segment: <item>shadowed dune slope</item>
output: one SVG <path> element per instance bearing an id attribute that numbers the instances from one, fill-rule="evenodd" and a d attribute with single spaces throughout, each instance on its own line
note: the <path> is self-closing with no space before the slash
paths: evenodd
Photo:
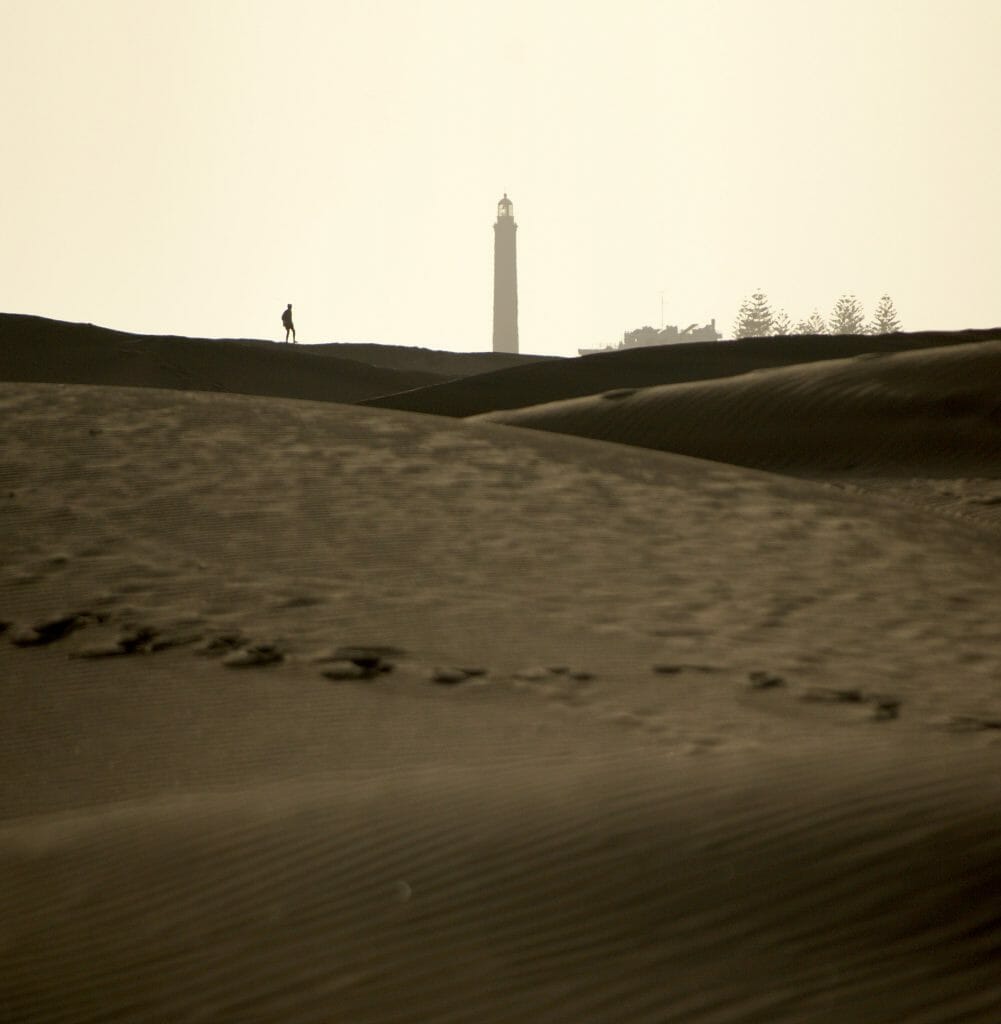
<path id="1" fill-rule="evenodd" d="M 72 324 L 30 316 L 0 314 L 0 380 L 109 385 L 224 392 L 352 403 L 391 390 L 417 387 L 445 379 L 442 375 L 419 370 L 374 366 L 322 350 L 327 346 L 296 346 L 265 341 L 209 339 L 135 335 L 86 324 Z"/>
<path id="2" fill-rule="evenodd" d="M 444 380 L 467 377 L 522 365 L 551 361 L 554 357 L 498 352 L 454 352 L 407 346 L 357 342 L 344 343 L 328 343 L 309 346 L 310 350 L 372 365 L 405 372 L 418 371 L 436 375 Z"/>
<path id="3" fill-rule="evenodd" d="M 479 419 L 682 453 L 718 461 L 773 470 L 822 475 L 844 473 L 997 477 L 1001 470 L 1001 340 L 769 370 L 727 379 L 622 391 L 487 415 Z"/>
<path id="4" fill-rule="evenodd" d="M 731 376 L 774 367 L 845 358 L 865 353 L 884 353 L 1001 339 L 1001 329 L 948 332 L 921 332 L 876 336 L 799 336 L 638 348 L 515 367 L 459 381 L 435 384 L 406 393 L 365 399 L 365 405 L 460 417 L 595 394 L 612 388 L 652 386 Z"/>
<path id="5" fill-rule="evenodd" d="M 0 831 L 0 1018 L 31 1024 L 144 1021 L 393 1024 L 608 1024 L 996 1024 L 1001 946 L 999 548 L 994 534 L 755 470 L 540 431 L 339 404 L 167 390 L 20 383 L 0 385 L 5 442 L 0 452 Z M 382 649 L 390 672 L 329 678 L 340 647 Z M 440 684 L 440 668 L 478 670 Z"/>

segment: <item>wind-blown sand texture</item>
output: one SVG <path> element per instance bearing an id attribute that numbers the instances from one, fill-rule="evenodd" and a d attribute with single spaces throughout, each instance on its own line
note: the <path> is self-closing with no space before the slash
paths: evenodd
<path id="1" fill-rule="evenodd" d="M 626 349 L 569 360 L 558 360 L 513 367 L 460 381 L 446 382 L 363 400 L 365 405 L 461 417 L 596 394 L 610 389 L 646 387 L 731 376 L 777 367 L 845 358 L 867 353 L 887 353 L 1001 339 L 1001 329 L 948 332 L 903 332 L 880 336 L 797 336 L 778 338 L 753 338 L 736 341 L 693 343 Z"/>
<path id="2" fill-rule="evenodd" d="M 658 451 L 493 423 L 291 399 L 139 388 L 16 383 L 2 384 L 0 675 L 4 681 L 0 753 L 0 1018 L 15 1021 L 551 1022 L 995 1023 L 1001 1000 L 1001 658 L 996 531 L 806 480 Z"/>

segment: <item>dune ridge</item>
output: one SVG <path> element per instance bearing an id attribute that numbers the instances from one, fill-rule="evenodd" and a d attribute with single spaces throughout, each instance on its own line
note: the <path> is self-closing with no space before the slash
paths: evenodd
<path id="1" fill-rule="evenodd" d="M 1001 328 L 950 332 L 904 332 L 880 336 L 806 336 L 751 338 L 736 341 L 691 343 L 620 350 L 573 359 L 513 367 L 461 381 L 440 383 L 396 394 L 362 400 L 375 407 L 462 417 L 591 395 L 615 388 L 638 388 L 734 376 L 772 368 L 846 358 L 868 353 L 885 353 L 1001 340 Z"/>
<path id="2" fill-rule="evenodd" d="M 553 360 L 560 361 L 560 357 L 488 351 L 475 352 L 456 352 L 382 343 L 340 342 L 311 345 L 310 348 L 320 352 L 369 364 L 401 371 L 419 371 L 436 375 L 443 380 L 469 377 L 510 367 Z"/>
<path id="3" fill-rule="evenodd" d="M 341 343 L 293 346 L 278 342 L 243 339 L 213 339 L 138 335 L 85 324 L 73 324 L 29 315 L 0 314 L 0 380 L 107 385 L 224 392 L 325 401 L 353 402 L 391 391 L 406 390 L 518 362 L 530 362 L 541 357 L 480 353 L 449 353 L 395 346 Z"/>
<path id="4" fill-rule="evenodd" d="M 889 495 L 992 522 L 1001 522 L 1001 402 L 995 382 L 1001 378 L 1001 342 L 982 343 L 776 369 L 726 379 L 630 390 L 485 415 L 478 420 L 554 431 L 769 470 L 869 486 Z"/>

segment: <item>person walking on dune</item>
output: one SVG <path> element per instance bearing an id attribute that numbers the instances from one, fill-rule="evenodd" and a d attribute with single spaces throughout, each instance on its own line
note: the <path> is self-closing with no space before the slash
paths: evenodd
<path id="1" fill-rule="evenodd" d="M 290 302 L 282 315 L 282 323 L 285 328 L 285 342 L 288 343 L 289 337 L 289 333 L 291 332 L 293 345 L 296 343 L 296 338 L 292 315 L 292 305 Z"/>

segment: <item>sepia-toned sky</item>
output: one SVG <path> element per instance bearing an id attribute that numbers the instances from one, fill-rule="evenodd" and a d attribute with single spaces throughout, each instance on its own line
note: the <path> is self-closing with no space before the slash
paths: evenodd
<path id="1" fill-rule="evenodd" d="M 0 0 L 2 161 L 0 165 L 0 310 L 87 321 L 130 331 L 230 337 L 282 337 L 279 314 L 292 301 L 301 341 L 369 341 L 471 351 L 491 348 L 493 218 L 502 192 L 512 197 L 518 226 L 521 351 L 560 355 L 618 340 L 626 329 L 662 323 L 716 322 L 728 337 L 741 300 L 759 287 L 796 321 L 817 308 L 825 317 L 841 293 L 856 293 L 869 316 L 881 293 L 891 294 L 906 329 L 1001 325 L 1001 2 L 986 0 L 438 0 Z"/>

